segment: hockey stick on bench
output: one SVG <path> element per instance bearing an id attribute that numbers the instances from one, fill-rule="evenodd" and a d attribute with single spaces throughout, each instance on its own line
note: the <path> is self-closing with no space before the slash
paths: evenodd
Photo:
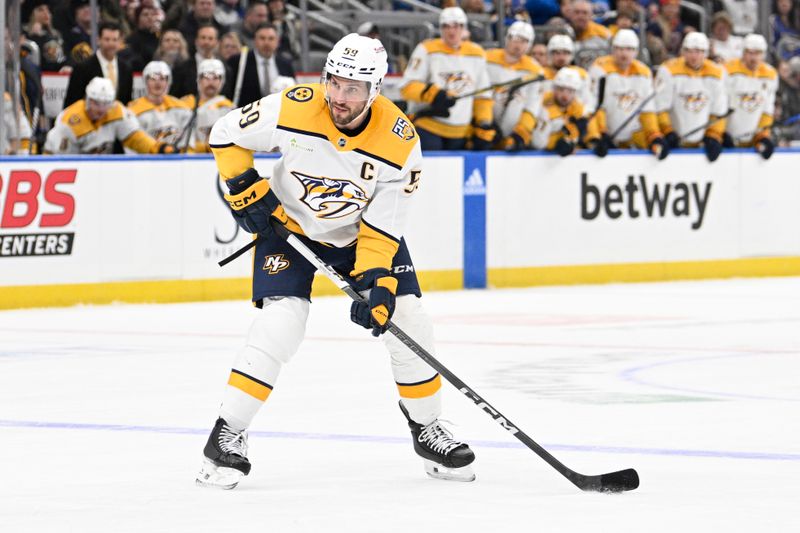
<path id="1" fill-rule="evenodd" d="M 530 449 L 571 482 L 583 491 L 618 492 L 633 490 L 639 486 L 638 474 L 633 468 L 599 475 L 586 475 L 573 471 L 553 456 L 517 427 L 416 342 L 389 320 L 389 332 L 448 381 L 457 389 Z M 326 276 L 340 289 L 352 299 L 359 302 L 366 301 L 350 284 L 347 280 L 321 259 L 298 238 L 283 226 L 273 222 L 273 230 L 299 253 Z M 259 237 L 236 254 L 242 253 L 260 239 Z"/>

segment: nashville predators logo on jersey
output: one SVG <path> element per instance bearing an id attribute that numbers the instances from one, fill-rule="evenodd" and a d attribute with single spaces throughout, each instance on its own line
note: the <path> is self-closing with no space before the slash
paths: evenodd
<path id="1" fill-rule="evenodd" d="M 291 171 L 292 175 L 300 181 L 304 188 L 304 195 L 300 200 L 316 213 L 318 218 L 327 219 L 340 218 L 356 212 L 364 208 L 369 200 L 364 191 L 359 186 L 348 180 L 312 176 L 296 171 Z"/>
<path id="2" fill-rule="evenodd" d="M 473 80 L 466 72 L 446 72 L 439 74 L 443 81 L 442 87 L 456 94 L 460 94 L 463 93 L 473 85 Z"/>
<path id="3" fill-rule="evenodd" d="M 286 97 L 294 101 L 299 102 L 303 102 L 307 101 L 311 99 L 313 95 L 313 89 L 309 87 L 305 86 L 298 86 L 286 93 Z"/>
<path id="4" fill-rule="evenodd" d="M 290 261 L 286 260 L 282 254 L 277 254 L 273 255 L 265 256 L 265 263 L 261 270 L 267 271 L 269 275 L 276 274 L 284 270 L 290 266 Z"/>
<path id="5" fill-rule="evenodd" d="M 614 97 L 617 101 L 617 106 L 619 110 L 626 111 L 632 111 L 634 107 L 639 100 L 639 95 L 634 91 L 630 91 L 622 93 L 614 93 Z"/>
<path id="6" fill-rule="evenodd" d="M 740 104 L 739 107 L 743 110 L 750 112 L 754 112 L 759 110 L 763 102 L 763 97 L 761 93 L 756 92 L 754 93 L 741 93 L 738 95 Z"/>
<path id="7" fill-rule="evenodd" d="M 691 112 L 697 113 L 704 109 L 708 103 L 709 100 L 708 95 L 703 92 L 699 92 L 695 93 L 683 93 L 678 96 L 683 100 L 685 109 Z"/>

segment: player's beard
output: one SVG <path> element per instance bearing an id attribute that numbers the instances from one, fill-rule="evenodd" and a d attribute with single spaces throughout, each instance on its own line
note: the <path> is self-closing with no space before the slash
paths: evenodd
<path id="1" fill-rule="evenodd" d="M 353 108 L 346 104 L 342 107 L 347 107 L 348 110 L 352 109 L 352 111 L 345 112 L 334 108 L 334 104 L 329 102 L 329 113 L 332 120 L 336 126 L 340 128 L 348 125 L 355 120 L 358 116 L 364 112 L 367 102 L 365 101 L 360 103 L 357 107 Z"/>

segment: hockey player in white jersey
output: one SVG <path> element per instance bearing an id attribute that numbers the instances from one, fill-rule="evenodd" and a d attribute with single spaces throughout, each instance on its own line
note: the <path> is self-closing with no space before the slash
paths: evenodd
<path id="1" fill-rule="evenodd" d="M 151 61 L 144 68 L 142 74 L 145 84 L 146 91 L 145 95 L 132 101 L 128 104 L 129 109 L 135 114 L 142 128 L 151 136 L 159 141 L 172 145 L 176 145 L 185 128 L 189 126 L 192 115 L 192 109 L 187 103 L 167 93 L 172 82 L 172 74 L 169 65 L 162 61 Z"/>
<path id="2" fill-rule="evenodd" d="M 115 141 L 120 141 L 125 149 L 129 149 L 137 153 L 154 153 L 170 154 L 177 153 L 174 146 L 156 140 L 141 129 L 133 113 L 115 99 L 115 90 L 109 78 L 94 77 L 85 89 L 85 99 L 81 99 L 67 107 L 57 116 L 54 127 L 48 132 L 44 148 L 44 154 L 112 154 Z"/>
<path id="3" fill-rule="evenodd" d="M 591 85 L 588 73 L 584 68 L 572 64 L 575 51 L 575 42 L 567 35 L 557 34 L 552 36 L 548 42 L 547 47 L 549 65 L 544 68 L 545 81 L 542 89 L 544 93 L 552 91 L 553 87 L 552 81 L 561 68 L 569 68 L 574 70 L 579 74 L 581 82 L 576 96 L 582 103 L 586 112 L 590 114 L 594 112 L 596 104 L 596 98 Z"/>
<path id="4" fill-rule="evenodd" d="M 754 147 L 766 159 L 770 158 L 775 148 L 771 135 L 775 104 L 775 98 L 778 85 L 778 75 L 773 67 L 764 62 L 767 45 L 765 38 L 757 34 L 749 34 L 744 39 L 744 49 L 742 58 L 729 61 L 725 66 L 727 72 L 726 85 L 730 106 L 734 111 L 727 121 L 727 128 L 725 134 L 725 146 Z"/>
<path id="5" fill-rule="evenodd" d="M 471 136 L 472 148 L 478 150 L 490 149 L 495 136 L 492 112 L 493 102 L 491 90 L 472 96 L 457 97 L 489 86 L 485 52 L 478 44 L 463 40 L 468 18 L 460 7 L 450 7 L 442 10 L 439 21 L 442 38 L 426 40 L 416 46 L 404 73 L 400 91 L 403 98 L 409 102 L 408 110 L 419 133 L 423 150 L 463 150 Z"/>
<path id="6" fill-rule="evenodd" d="M 498 148 L 514 151 L 529 148 L 536 115 L 541 104 L 542 94 L 542 82 L 534 82 L 519 86 L 502 87 L 495 91 L 493 115 L 501 135 Z M 543 77 L 543 68 L 527 54 L 533 44 L 534 36 L 534 29 L 528 22 L 516 21 L 507 29 L 505 47 L 487 50 L 487 69 L 489 76 L 489 81 L 492 85 L 518 80 L 529 82 Z"/>
<path id="7" fill-rule="evenodd" d="M 247 458 L 247 429 L 274 387 L 282 366 L 292 358 L 304 336 L 314 267 L 271 230 L 270 219 L 285 225 L 325 261 L 352 279 L 358 291 L 368 291 L 368 302 L 351 304 L 350 319 L 378 336 L 387 330 L 389 318 L 428 350 L 433 350 L 432 326 L 421 305 L 419 285 L 403 235 L 409 208 L 421 178 L 422 157 L 418 133 L 402 111 L 379 93 L 388 66 L 384 46 L 376 39 L 350 34 L 341 39 L 329 53 L 320 84 L 302 84 L 235 109 L 214 125 L 209 141 L 221 176 L 230 192 L 226 196 L 235 219 L 247 231 L 261 235 L 255 253 L 252 300 L 260 310 L 252 325 L 245 346 L 235 358 L 217 420 L 204 449 L 205 460 L 197 484 L 232 489 L 252 468 Z M 382 336 L 390 355 L 402 411 L 414 437 L 414 449 L 424 460 L 427 473 L 434 477 L 471 482 L 474 454 L 466 444 L 456 441 L 438 420 L 441 412 L 441 377 L 392 335 Z M 253 167 L 255 151 L 282 153 L 267 181 Z"/>
<path id="8" fill-rule="evenodd" d="M 220 93 L 225 82 L 225 69 L 223 63 L 217 59 L 205 59 L 198 64 L 197 71 L 198 96 L 191 94 L 182 98 L 195 113 L 194 120 L 190 120 L 191 128 L 190 132 L 184 132 L 183 135 L 189 135 L 187 151 L 191 153 L 211 153 L 208 144 L 208 137 L 215 122 L 229 112 L 233 107 L 233 103 Z"/>
<path id="9" fill-rule="evenodd" d="M 723 67 L 707 59 L 709 44 L 708 38 L 703 34 L 698 32 L 691 32 L 686 35 L 682 44 L 682 57 L 670 59 L 659 67 L 655 82 L 656 95 L 655 100 L 659 126 L 670 148 L 702 146 L 709 161 L 716 161 L 722 150 L 722 137 L 725 130 L 725 115 L 727 111 L 727 98 L 725 92 Z M 688 134 L 697 128 L 702 128 L 692 134 Z"/>
<path id="10" fill-rule="evenodd" d="M 603 79 L 605 84 L 604 97 L 602 104 L 595 117 L 601 138 L 594 148 L 595 153 L 601 157 L 605 156 L 609 148 L 616 147 L 626 148 L 633 147 L 651 150 L 660 159 L 664 159 L 669 152 L 658 126 L 653 99 L 653 90 L 652 73 L 645 64 L 635 59 L 639 48 L 639 40 L 635 32 L 629 29 L 620 29 L 612 40 L 612 54 L 598 58 L 593 64 L 589 71 L 593 86 L 598 87 Z"/>
<path id="11" fill-rule="evenodd" d="M 4 112 L 3 116 L 4 128 L 2 128 L 2 136 L 0 136 L 0 154 L 5 155 L 21 155 L 29 153 L 32 130 L 25 114 L 20 107 L 14 106 L 12 98 L 8 92 L 4 92 Z M 15 114 L 19 117 L 15 120 Z"/>

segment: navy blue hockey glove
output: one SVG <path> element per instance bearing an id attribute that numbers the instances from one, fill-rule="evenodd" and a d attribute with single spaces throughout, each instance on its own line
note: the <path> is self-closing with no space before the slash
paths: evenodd
<path id="1" fill-rule="evenodd" d="M 518 134 L 513 132 L 503 141 L 503 145 L 506 152 L 514 153 L 525 149 L 526 145 L 525 140 Z"/>
<path id="2" fill-rule="evenodd" d="M 664 160 L 668 156 L 669 152 L 669 147 L 667 143 L 663 137 L 659 137 L 654 139 L 649 148 L 652 153 L 660 160 Z"/>
<path id="3" fill-rule="evenodd" d="M 759 140 L 755 143 L 755 148 L 764 159 L 767 160 L 771 157 L 775 149 L 775 145 L 773 141 L 769 138 L 766 137 Z"/>
<path id="4" fill-rule="evenodd" d="M 557 153 L 561 156 L 564 157 L 571 154 L 575 148 L 575 144 L 571 142 L 564 138 L 560 138 L 557 142 L 554 148 Z"/>
<path id="5" fill-rule="evenodd" d="M 595 154 L 596 155 L 601 158 L 605 157 L 608 153 L 609 149 L 615 147 L 611 138 L 607 133 L 603 133 L 600 138 L 590 141 L 590 146 Z"/>
<path id="6" fill-rule="evenodd" d="M 376 337 L 388 330 L 388 325 L 395 308 L 397 284 L 397 279 L 391 276 L 388 270 L 381 268 L 373 268 L 355 276 L 354 288 L 360 293 L 367 290 L 371 291 L 366 302 L 353 302 L 351 306 L 351 320 L 367 329 L 372 329 L 372 335 Z"/>
<path id="7" fill-rule="evenodd" d="M 680 144 L 680 139 L 676 132 L 672 131 L 664 135 L 664 139 L 666 144 L 669 149 L 679 148 Z"/>
<path id="8" fill-rule="evenodd" d="M 456 98 L 443 89 L 440 89 L 431 102 L 431 109 L 438 114 L 435 116 L 449 117 L 450 113 L 450 108 L 454 106 L 456 102 Z"/>
<path id="9" fill-rule="evenodd" d="M 271 231 L 270 221 L 271 217 L 284 225 L 288 222 L 288 218 L 279 200 L 269 186 L 268 182 L 264 178 L 260 177 L 255 169 L 251 168 L 240 175 L 230 179 L 226 183 L 231 193 L 223 196 L 229 205 L 233 215 L 238 224 L 246 231 L 250 233 L 265 233 Z"/>
<path id="10" fill-rule="evenodd" d="M 717 160 L 722 151 L 722 144 L 718 140 L 707 136 L 703 138 L 703 143 L 706 156 L 709 161 L 713 162 Z"/>

